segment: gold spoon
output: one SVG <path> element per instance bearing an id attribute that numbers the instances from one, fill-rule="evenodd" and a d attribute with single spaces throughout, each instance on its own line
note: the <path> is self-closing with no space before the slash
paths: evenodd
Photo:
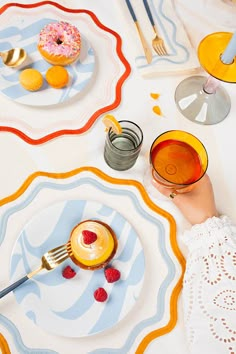
<path id="1" fill-rule="evenodd" d="M 21 48 L 14 48 L 4 52 L 0 52 L 0 57 L 1 57 L 3 62 L 6 66 L 13 67 L 19 66 L 19 65 L 23 63 L 27 56 L 27 54 L 25 50 Z"/>

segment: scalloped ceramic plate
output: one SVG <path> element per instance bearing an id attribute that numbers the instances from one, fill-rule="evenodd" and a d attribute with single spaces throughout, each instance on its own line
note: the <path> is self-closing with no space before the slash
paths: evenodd
<path id="1" fill-rule="evenodd" d="M 29 143 L 35 145 L 43 143 L 59 136 L 71 134 L 81 134 L 88 130 L 101 115 L 117 107 L 121 100 L 121 88 L 130 71 L 130 67 L 121 50 L 121 37 L 115 32 L 102 24 L 92 11 L 81 9 L 70 9 L 51 1 L 44 1 L 33 4 L 8 3 L 0 8 L 0 50 L 4 51 L 13 47 L 24 47 L 30 54 L 29 58 L 40 71 L 45 72 L 47 63 L 36 58 L 38 54 L 35 48 L 37 34 L 45 22 L 62 20 L 74 24 L 81 32 L 87 45 L 83 62 L 68 67 L 71 75 L 72 84 L 62 90 L 44 88 L 43 90 L 32 93 L 22 89 L 16 83 L 17 75 L 21 69 L 0 66 L 1 84 L 1 94 L 10 98 L 2 105 L 0 116 L 0 130 L 13 133 Z M 22 96 L 22 91 L 27 94 Z M 26 103 L 20 105 L 18 102 Z"/>
<path id="2" fill-rule="evenodd" d="M 28 261 L 29 268 L 37 266 L 42 251 L 46 251 L 50 245 L 54 246 L 63 242 L 70 232 L 72 227 L 84 212 L 83 204 L 76 207 L 78 200 L 92 201 L 96 199 L 96 203 L 106 206 L 98 211 L 100 218 L 108 220 L 118 235 L 123 228 L 123 222 L 131 225 L 138 235 L 145 255 L 145 273 L 142 289 L 133 307 L 122 320 L 116 322 L 112 328 L 107 322 L 109 316 L 101 316 L 101 322 L 108 329 L 96 334 L 93 340 L 88 334 L 79 340 L 80 352 L 95 354 L 101 353 L 108 354 L 113 352 L 126 353 L 144 352 L 151 342 L 157 338 L 171 331 L 176 326 L 178 296 L 181 290 L 184 267 L 184 259 L 179 249 L 176 237 L 176 228 L 174 220 L 165 210 L 161 209 L 150 200 L 144 188 L 138 181 L 114 178 L 93 167 L 87 166 L 63 173 L 51 173 L 39 171 L 30 176 L 16 193 L 6 198 L 0 202 L 0 258 L 2 286 L 7 286 L 10 282 L 9 276 L 12 251 L 19 257 L 13 261 L 17 267 L 15 276 L 20 278 L 26 269 L 23 263 Z M 5 328 L 10 347 L 22 352 L 31 351 L 22 342 L 31 343 L 29 337 L 35 331 L 34 347 L 46 348 L 50 345 L 48 352 L 59 353 L 73 353 L 78 343 L 74 338 L 57 336 L 57 340 L 48 333 L 43 336 L 40 328 L 35 326 L 24 314 L 34 300 L 41 306 L 37 290 L 50 286 L 55 287 L 59 278 L 52 274 L 42 274 L 16 291 L 17 302 L 13 293 L 2 299 L 3 305 L 0 317 L 0 329 Z M 67 217 L 60 219 L 65 222 L 54 228 L 56 218 L 47 216 L 51 206 L 53 215 L 63 215 L 63 209 L 57 206 L 67 204 Z M 128 237 L 124 250 L 123 259 L 130 266 L 130 253 L 133 249 L 132 244 L 132 238 Z M 75 286 L 80 278 L 82 284 L 82 274 L 86 276 L 86 272 L 79 271 L 76 278 L 64 282 L 65 290 Z M 112 284 L 111 300 L 126 285 L 123 281 Z M 30 298 L 19 292 L 26 291 L 23 287 L 31 287 L 33 282 L 35 286 L 35 294 L 30 294 Z M 40 237 L 30 237 L 30 221 L 34 223 L 31 232 L 40 232 Z M 15 242 L 24 228 L 25 235 L 21 237 L 22 242 L 19 249 L 20 239 L 14 250 Z M 116 306 L 110 307 L 118 319 L 118 302 L 115 301 Z M 31 221 L 38 217 L 45 222 L 38 222 L 39 231 L 35 231 L 36 222 Z M 120 222 L 115 218 L 111 221 L 108 210 L 120 218 Z M 28 311 L 26 316 L 38 320 L 33 311 Z M 126 274 L 121 263 L 117 258 L 113 261 L 120 265 L 122 273 Z M 65 313 L 65 301 L 63 297 L 62 304 L 64 315 L 69 316 L 69 312 Z M 22 262 L 21 249 L 25 249 L 26 259 Z M 49 243 L 48 232 L 55 238 L 53 243 Z M 58 299 L 55 299 L 56 311 L 60 311 Z M 71 298 L 68 298 L 67 311 L 71 304 Z M 4 306 L 4 301 L 12 307 L 9 315 L 9 306 Z M 109 302 L 99 307 L 105 310 Z M 62 213 L 53 211 L 56 207 L 60 209 Z M 72 322 L 71 317 L 67 322 L 69 327 Z M 76 317 L 79 310 L 75 303 Z M 135 277 L 131 276 L 129 281 L 134 282 Z M 128 291 L 133 291 L 131 282 Z M 121 305 L 126 300 L 119 299 Z M 102 273 L 99 282 L 104 280 Z M 39 216 L 42 211 L 46 217 Z M 40 246 L 36 255 L 36 246 Z M 117 253 L 118 259 L 122 253 Z M 91 295 L 90 289 L 87 294 Z"/>
<path id="3" fill-rule="evenodd" d="M 143 285 L 144 273 L 144 253 L 138 236 L 135 230 L 124 217 L 113 209 L 103 204 L 97 202 L 84 200 L 67 200 L 48 207 L 33 218 L 23 229 L 14 247 L 11 262 L 11 282 L 37 268 L 41 263 L 41 256 L 48 250 L 67 242 L 71 231 L 79 222 L 89 219 L 100 220 L 111 226 L 118 239 L 118 246 L 116 254 L 110 264 L 121 271 L 121 278 L 118 282 L 111 284 L 106 281 L 103 269 L 92 271 L 80 269 L 71 260 L 67 260 L 52 272 L 43 271 L 23 285 L 14 291 L 16 299 L 26 315 L 38 326 L 54 334 L 70 337 L 78 337 L 90 335 L 101 332 L 113 326 L 123 319 L 136 303 Z M 103 303 L 95 301 L 93 294 L 98 287 L 103 287 L 108 292 L 108 300 Z M 77 273 L 73 279 L 67 280 L 62 275 L 62 271 L 69 264 Z"/>

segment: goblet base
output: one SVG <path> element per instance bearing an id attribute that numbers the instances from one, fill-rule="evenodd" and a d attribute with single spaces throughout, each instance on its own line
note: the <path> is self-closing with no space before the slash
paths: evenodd
<path id="1" fill-rule="evenodd" d="M 222 121 L 226 118 L 229 113 L 231 107 L 231 103 L 230 98 L 227 92 L 224 88 L 220 86 L 216 89 L 215 93 L 209 93 L 205 92 L 203 87 L 206 82 L 206 77 L 200 76 L 192 76 L 182 81 L 177 87 L 175 93 L 175 101 L 180 112 L 189 120 L 199 124 L 206 125 L 211 125 L 216 124 Z"/>

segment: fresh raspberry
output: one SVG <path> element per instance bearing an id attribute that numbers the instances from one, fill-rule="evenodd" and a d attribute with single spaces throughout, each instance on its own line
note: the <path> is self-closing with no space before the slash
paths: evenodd
<path id="1" fill-rule="evenodd" d="M 108 295 L 105 289 L 101 287 L 97 289 L 94 292 L 94 297 L 96 301 L 101 302 L 105 302 L 107 300 L 108 296 Z"/>
<path id="2" fill-rule="evenodd" d="M 62 274 L 64 278 L 69 279 L 73 278 L 76 274 L 76 273 L 69 265 L 67 266 L 63 269 Z"/>
<path id="3" fill-rule="evenodd" d="M 83 238 L 83 242 L 86 244 L 91 244 L 97 240 L 97 234 L 94 232 L 87 230 L 83 230 L 82 232 Z"/>
<path id="4" fill-rule="evenodd" d="M 108 283 L 112 283 L 117 281 L 119 280 L 121 275 L 119 270 L 118 270 L 114 268 L 106 268 L 104 272 L 106 279 Z"/>

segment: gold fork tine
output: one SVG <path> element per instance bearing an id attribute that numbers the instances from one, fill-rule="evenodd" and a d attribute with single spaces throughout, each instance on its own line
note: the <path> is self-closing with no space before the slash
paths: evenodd
<path id="1" fill-rule="evenodd" d="M 44 256 L 44 257 L 53 260 L 51 261 L 57 262 L 60 258 L 61 257 L 65 256 L 68 253 L 67 244 L 63 246 L 60 246 L 54 249 L 47 252 Z"/>
<path id="2" fill-rule="evenodd" d="M 61 263 L 69 256 L 66 247 L 62 247 L 64 248 L 59 249 L 56 251 L 50 251 L 45 254 L 42 258 L 42 264 L 40 268 L 44 268 L 48 270 L 51 270 L 58 266 Z M 37 271 L 34 271 L 34 275 L 35 273 Z M 28 273 L 28 277 L 30 276 Z M 32 274 L 33 272 L 32 273 L 29 274 Z"/>
<path id="3" fill-rule="evenodd" d="M 35 275 L 40 271 L 43 269 L 45 269 L 49 271 L 55 268 L 60 264 L 67 258 L 69 257 L 69 255 L 67 249 L 67 244 L 66 244 L 55 248 L 47 252 L 42 256 L 41 261 L 41 266 L 27 275 L 28 278 L 30 278 Z"/>
<path id="4" fill-rule="evenodd" d="M 57 249 L 54 253 L 53 249 L 46 254 L 44 256 L 48 263 L 50 268 L 48 270 L 54 269 L 56 267 L 60 264 L 67 258 L 70 256 L 71 252 L 71 246 L 66 244 L 64 247 L 58 247 L 58 251 Z"/>
<path id="5" fill-rule="evenodd" d="M 58 266 L 66 259 L 70 256 L 71 252 L 71 248 L 70 241 L 68 244 L 62 245 L 51 250 L 47 252 L 42 256 L 41 261 L 41 265 L 35 270 L 29 273 L 25 276 L 1 291 L 0 292 L 0 298 L 1 298 L 13 290 L 38 273 L 43 269 L 49 271 L 54 269 Z"/>
<path id="6" fill-rule="evenodd" d="M 148 16 L 154 31 L 155 35 L 154 39 L 152 41 L 152 45 L 157 54 L 161 56 L 166 55 L 168 55 L 167 51 L 165 47 L 164 40 L 159 36 L 152 14 L 148 3 L 147 0 L 143 0 L 144 5 Z"/>
<path id="7" fill-rule="evenodd" d="M 168 55 L 165 45 L 164 40 L 162 43 L 161 49 L 162 48 L 163 55 Z"/>
<path id="8" fill-rule="evenodd" d="M 163 55 L 161 51 L 161 47 L 160 49 L 157 45 L 156 47 L 156 44 L 153 44 L 153 46 L 154 50 L 158 53 L 157 54 L 161 56 L 162 55 Z"/>
<path id="9" fill-rule="evenodd" d="M 159 53 L 158 54 L 162 56 L 167 54 L 163 43 L 159 42 L 158 44 L 155 37 L 153 40 L 153 46 L 157 49 Z"/>
<path id="10" fill-rule="evenodd" d="M 158 36 L 157 31 L 155 25 L 153 28 L 156 34 L 156 35 L 152 41 L 152 44 L 154 49 L 157 53 L 157 54 L 162 56 L 163 55 L 168 55 L 168 53 L 167 53 L 163 39 Z"/>

